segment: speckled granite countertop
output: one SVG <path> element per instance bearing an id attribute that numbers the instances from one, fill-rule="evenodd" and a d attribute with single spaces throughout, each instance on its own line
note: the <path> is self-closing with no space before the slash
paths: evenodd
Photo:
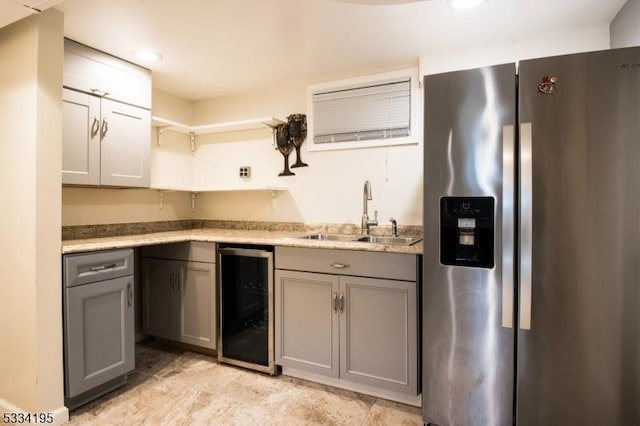
<path id="1" fill-rule="evenodd" d="M 365 243 L 361 242 L 321 241 L 295 238 L 310 232 L 225 229 L 204 228 L 162 232 L 155 232 L 133 235 L 113 236 L 97 238 L 66 240 L 62 241 L 62 254 L 143 246 L 157 244 L 188 241 L 197 241 L 282 246 L 370 251 L 401 253 L 420 255 L 423 251 L 423 242 L 421 241 L 410 246 Z"/>

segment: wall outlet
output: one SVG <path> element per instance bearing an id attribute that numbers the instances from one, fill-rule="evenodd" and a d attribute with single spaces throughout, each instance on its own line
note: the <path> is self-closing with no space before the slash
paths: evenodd
<path id="1" fill-rule="evenodd" d="M 239 169 L 239 177 L 242 178 L 250 178 L 251 176 L 251 167 L 249 166 L 241 166 Z"/>

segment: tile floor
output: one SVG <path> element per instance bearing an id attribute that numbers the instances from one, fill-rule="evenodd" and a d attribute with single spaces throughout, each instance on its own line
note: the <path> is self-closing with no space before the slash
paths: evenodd
<path id="1" fill-rule="evenodd" d="M 136 346 L 136 370 L 130 375 L 128 384 L 70 413 L 70 425 L 77 425 L 253 425 L 422 425 L 420 409 L 369 396 L 283 376 L 272 377 L 258 373 L 218 363 L 214 358 L 162 345 L 156 342 L 145 342 Z"/>

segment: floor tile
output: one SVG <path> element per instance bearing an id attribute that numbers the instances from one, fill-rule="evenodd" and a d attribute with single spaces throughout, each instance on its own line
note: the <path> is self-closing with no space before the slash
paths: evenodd
<path id="1" fill-rule="evenodd" d="M 146 342 L 136 346 L 136 370 L 130 374 L 126 385 L 70 413 L 70 424 L 98 426 L 139 424 L 158 425 L 299 425 L 422 425 L 420 409 L 361 394 L 285 376 L 273 376 L 219 363 L 214 357 L 193 353 L 155 342 Z"/>

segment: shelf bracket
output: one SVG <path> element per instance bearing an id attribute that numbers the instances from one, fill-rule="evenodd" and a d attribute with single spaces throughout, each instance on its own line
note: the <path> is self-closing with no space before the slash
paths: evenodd
<path id="1" fill-rule="evenodd" d="M 161 139 L 164 133 L 164 129 L 168 128 L 170 126 L 157 126 L 157 147 L 161 147 Z"/>
<path id="2" fill-rule="evenodd" d="M 175 192 L 172 190 L 159 190 L 159 209 L 162 210 L 164 206 L 164 202 L 165 194 L 171 192 Z"/>
<path id="3" fill-rule="evenodd" d="M 196 136 L 194 132 L 189 132 L 190 141 L 191 145 L 191 153 L 194 154 L 195 154 L 196 148 Z"/>
<path id="4" fill-rule="evenodd" d="M 196 192 L 191 192 L 191 211 L 194 212 L 196 211 L 196 197 L 198 193 Z"/>

